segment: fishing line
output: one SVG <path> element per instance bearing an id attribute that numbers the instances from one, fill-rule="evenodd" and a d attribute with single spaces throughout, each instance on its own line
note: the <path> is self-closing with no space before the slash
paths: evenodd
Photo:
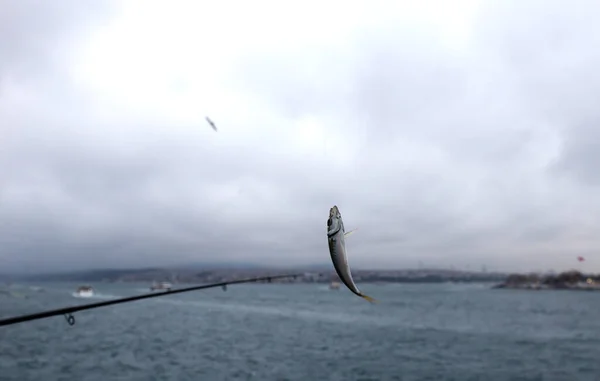
<path id="1" fill-rule="evenodd" d="M 63 315 L 69 325 L 73 326 L 75 323 L 75 318 L 72 314 L 75 312 L 93 309 L 145 299 L 153 298 L 199 290 L 221 287 L 226 292 L 227 285 L 258 282 L 261 281 L 266 281 L 270 284 L 273 279 L 290 278 L 296 278 L 302 274 L 291 274 L 261 277 L 250 278 L 190 287 L 166 291 L 158 293 L 152 293 L 112 300 L 76 306 L 44 311 L 37 313 L 13 317 L 0 320 L 0 326 L 10 325 L 57 316 Z"/>

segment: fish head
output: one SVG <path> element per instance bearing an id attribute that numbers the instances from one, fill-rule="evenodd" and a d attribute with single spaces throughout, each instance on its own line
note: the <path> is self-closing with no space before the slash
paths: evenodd
<path id="1" fill-rule="evenodd" d="M 337 206 L 334 205 L 330 210 L 329 215 L 329 217 L 327 221 L 327 225 L 328 231 L 332 232 L 335 231 L 339 231 L 342 224 L 341 215 Z"/>
<path id="2" fill-rule="evenodd" d="M 330 213 L 329 211 L 330 218 L 332 217 L 340 214 L 338 207 L 335 205 L 331 208 L 330 209 Z"/>

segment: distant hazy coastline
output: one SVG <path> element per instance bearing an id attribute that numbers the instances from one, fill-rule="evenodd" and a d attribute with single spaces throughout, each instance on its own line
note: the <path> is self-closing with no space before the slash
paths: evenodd
<path id="1" fill-rule="evenodd" d="M 0 276 L 1 281 L 57 281 L 118 283 L 125 282 L 143 282 L 166 281 L 183 284 L 223 282 L 237 279 L 289 273 L 302 273 L 300 277 L 276 280 L 277 283 L 327 283 L 340 280 L 332 269 L 325 266 L 306 269 L 277 269 L 248 266 L 198 266 L 180 268 L 105 269 L 101 269 L 63 273 L 24 275 L 5 274 Z M 531 290 L 555 290 L 559 289 L 578 290 L 600 290 L 600 274 L 584 274 L 578 271 L 569 271 L 556 274 L 514 274 L 428 269 L 410 269 L 406 270 L 352 270 L 355 281 L 363 283 L 408 283 L 485 282 L 496 283 L 491 288 L 500 289 Z"/>
<path id="2" fill-rule="evenodd" d="M 573 271 L 564 272 L 557 274 L 548 275 L 534 274 L 512 274 L 507 277 L 505 281 L 493 287 L 495 288 L 506 289 L 548 290 L 556 290 L 560 289 L 575 290 L 596 291 L 600 290 L 600 274 L 584 274 L 578 271 L 572 270 Z"/>
<path id="3" fill-rule="evenodd" d="M 303 275 L 294 279 L 281 279 L 276 281 L 280 283 L 327 283 L 338 280 L 334 270 L 329 267 L 304 269 L 281 269 L 244 267 L 203 268 L 199 266 L 191 268 L 104 269 L 64 273 L 25 275 L 3 275 L 2 280 L 51 281 L 110 282 L 141 282 L 168 281 L 174 283 L 196 283 L 219 282 L 250 277 L 254 277 L 290 273 L 302 273 Z M 455 282 L 500 282 L 506 279 L 507 274 L 498 273 L 474 272 L 428 269 L 419 269 L 417 270 L 353 270 L 353 276 L 356 282 L 395 283 L 432 283 Z"/>

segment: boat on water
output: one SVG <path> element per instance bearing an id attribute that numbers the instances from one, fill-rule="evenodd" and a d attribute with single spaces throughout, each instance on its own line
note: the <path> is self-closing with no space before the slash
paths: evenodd
<path id="1" fill-rule="evenodd" d="M 329 289 L 334 290 L 339 290 L 340 288 L 340 283 L 336 282 L 331 282 L 329 286 Z"/>
<path id="2" fill-rule="evenodd" d="M 90 286 L 80 286 L 75 293 L 76 296 L 83 297 L 90 297 L 94 296 L 94 291 L 92 287 Z"/>
<path id="3" fill-rule="evenodd" d="M 155 282 L 151 285 L 150 289 L 151 291 L 160 290 L 169 290 L 172 288 L 172 284 L 168 282 Z"/>

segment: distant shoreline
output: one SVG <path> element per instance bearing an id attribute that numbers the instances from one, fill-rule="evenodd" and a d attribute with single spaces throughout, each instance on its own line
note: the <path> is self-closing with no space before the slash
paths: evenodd
<path id="1" fill-rule="evenodd" d="M 584 274 L 578 271 L 572 270 L 573 271 L 564 272 L 554 275 L 524 274 L 512 274 L 507 277 L 505 281 L 492 287 L 494 289 L 529 290 L 561 290 L 584 291 L 600 291 L 600 274 Z"/>
<path id="2" fill-rule="evenodd" d="M 66 281 L 116 283 L 166 281 L 174 284 L 215 283 L 253 277 L 261 277 L 273 275 L 291 273 L 302 274 L 295 279 L 291 278 L 274 280 L 274 283 L 308 283 L 327 284 L 333 281 L 340 281 L 333 270 L 306 270 L 290 269 L 286 270 L 264 269 L 238 269 L 212 269 L 208 270 L 190 269 L 144 269 L 122 270 L 96 270 L 75 272 L 59 274 L 41 274 L 22 276 L 5 276 L 1 278 L 5 281 Z M 506 274 L 499 273 L 469 272 L 429 269 L 419 270 L 353 270 L 353 277 L 356 282 L 367 283 L 443 283 L 454 282 L 463 283 L 500 282 L 506 279 Z"/>
<path id="3" fill-rule="evenodd" d="M 211 269 L 191 268 L 174 269 L 154 268 L 145 269 L 106 269 L 82 271 L 58 274 L 43 274 L 15 276 L 5 275 L 0 278 L 3 282 L 44 282 L 57 281 L 91 283 L 149 283 L 160 281 L 167 281 L 173 284 L 201 284 L 225 282 L 243 278 L 262 277 L 289 273 L 302 274 L 295 278 L 274 279 L 273 283 L 282 284 L 327 284 L 340 281 L 333 269 L 304 270 L 294 269 L 282 270 L 258 268 L 215 268 Z M 530 290 L 555 290 L 600 291 L 600 275 L 586 274 L 573 270 L 554 275 L 532 274 L 513 274 L 474 272 L 432 269 L 408 270 L 353 270 L 353 277 L 356 282 L 382 285 L 391 284 L 492 283 L 491 289 Z"/>

